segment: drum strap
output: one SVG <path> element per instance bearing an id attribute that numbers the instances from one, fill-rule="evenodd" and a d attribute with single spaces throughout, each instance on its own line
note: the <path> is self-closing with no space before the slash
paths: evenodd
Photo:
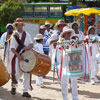
<path id="1" fill-rule="evenodd" d="M 17 53 L 20 53 L 21 50 L 24 46 L 24 42 L 26 37 L 26 32 L 23 32 L 21 40 L 19 39 L 21 41 L 20 44 L 17 38 L 16 40 L 16 37 L 14 35 L 15 39 L 19 45 L 18 46 L 16 50 Z M 16 72 L 15 69 L 16 69 L 15 66 L 16 58 L 17 56 L 15 54 L 12 60 L 12 83 L 17 84 L 17 79 L 16 81 L 15 72 Z M 23 44 L 23 46 L 22 48 L 22 45 L 20 45 L 21 42 Z"/>

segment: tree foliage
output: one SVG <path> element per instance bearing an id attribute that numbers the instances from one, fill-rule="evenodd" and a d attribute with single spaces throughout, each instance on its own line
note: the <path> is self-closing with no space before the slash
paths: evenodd
<path id="1" fill-rule="evenodd" d="M 38 2 L 53 2 L 55 0 L 26 0 L 27 3 Z"/>
<path id="2" fill-rule="evenodd" d="M 8 0 L 10 1 L 4 3 L 0 8 L 0 24 L 5 25 L 8 23 L 12 23 L 16 18 L 21 17 L 22 17 L 24 13 L 24 9 L 23 5 L 19 2 L 18 1 L 16 2 L 12 0 Z"/>
<path id="3" fill-rule="evenodd" d="M 3 2 L 9 1 L 7 0 L 0 0 L 1 4 Z"/>

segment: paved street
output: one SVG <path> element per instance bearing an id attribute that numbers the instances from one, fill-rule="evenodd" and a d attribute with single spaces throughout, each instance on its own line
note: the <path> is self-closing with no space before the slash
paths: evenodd
<path id="1" fill-rule="evenodd" d="M 38 87 L 40 86 L 36 86 L 35 81 L 35 76 L 32 77 L 32 84 L 34 88 L 34 90 L 32 91 L 30 91 L 30 93 L 32 96 L 32 98 L 28 100 L 63 100 L 62 99 L 61 92 L 61 88 L 59 83 L 56 78 L 54 84 L 53 81 L 53 77 L 52 79 L 53 74 L 52 71 L 46 76 L 48 77 L 44 79 L 44 83 L 45 87 L 43 88 Z M 82 84 L 79 82 L 78 86 L 79 84 L 78 92 L 79 90 L 79 99 L 82 100 L 100 100 L 100 83 L 95 85 L 91 85 L 90 83 Z M 0 87 L 0 100 L 26 100 L 28 99 L 26 99 L 21 96 L 22 90 L 21 91 L 22 87 L 22 80 L 23 79 L 19 80 L 19 85 L 17 89 L 17 94 L 14 96 L 13 97 L 10 93 L 11 85 L 10 87 L 11 82 L 10 80 L 6 85 L 5 85 L 2 87 Z M 73 100 L 71 98 L 71 94 L 69 91 L 68 97 L 69 95 L 69 100 Z M 100 74 L 99 75 L 100 77 Z"/>

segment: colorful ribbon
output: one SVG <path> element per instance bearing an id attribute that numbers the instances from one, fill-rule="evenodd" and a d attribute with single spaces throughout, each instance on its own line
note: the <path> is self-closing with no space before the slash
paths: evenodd
<path id="1" fill-rule="evenodd" d="M 14 33 L 12 33 L 9 39 L 5 41 L 7 42 L 11 40 L 11 36 L 12 37 Z"/>
<path id="2" fill-rule="evenodd" d="M 86 70 L 87 72 L 86 67 L 87 69 L 86 64 L 86 60 L 87 58 L 88 68 L 89 71 L 89 60 L 87 51 L 86 44 L 85 46 L 85 55 L 86 53 L 85 60 L 85 74 L 84 79 L 86 79 Z"/>
<path id="3" fill-rule="evenodd" d="M 90 46 L 90 54 L 92 57 L 92 46 Z"/>
<path id="4" fill-rule="evenodd" d="M 63 62 L 63 48 L 62 51 L 62 56 L 61 63 L 60 74 L 59 80 L 61 81 L 62 72 Z"/>

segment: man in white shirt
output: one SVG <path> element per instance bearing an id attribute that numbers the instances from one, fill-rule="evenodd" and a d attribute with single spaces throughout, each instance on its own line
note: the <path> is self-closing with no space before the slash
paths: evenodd
<path id="1" fill-rule="evenodd" d="M 11 62 L 10 57 L 11 59 L 10 52 L 11 54 L 10 45 L 10 40 L 13 35 L 13 25 L 10 23 L 9 22 L 6 26 L 7 32 L 6 32 L 1 36 L 0 43 L 3 47 L 4 45 L 4 55 L 3 60 L 7 69 L 8 73 L 11 74 Z"/>
<path id="2" fill-rule="evenodd" d="M 80 29 L 79 31 L 79 26 L 77 22 L 73 22 L 71 26 L 75 33 L 74 32 L 74 37 L 78 38 L 80 40 L 78 41 L 83 41 L 84 39 L 84 35 L 82 31 Z M 89 73 L 84 71 L 86 71 L 85 68 L 85 48 L 84 50 L 85 47 L 83 45 L 82 50 L 82 55 L 83 59 L 82 57 L 83 61 L 83 74 L 82 83 L 85 83 L 84 77 L 86 73 L 87 74 L 88 77 L 88 74 L 87 73 Z"/>
<path id="3" fill-rule="evenodd" d="M 72 48 L 72 45 L 70 44 L 67 45 L 67 43 L 65 46 L 59 45 L 57 46 L 61 48 L 60 50 L 58 47 L 58 56 L 57 54 L 58 58 L 57 56 L 58 60 L 56 60 L 60 62 L 60 66 L 56 67 L 58 68 L 59 75 L 61 80 L 61 84 L 62 94 L 63 100 L 69 100 L 68 97 L 68 88 L 69 78 L 71 80 L 71 84 L 72 94 L 72 100 L 79 100 L 78 97 L 77 82 L 77 78 L 75 74 L 73 74 L 75 71 L 73 73 L 67 72 L 71 69 L 67 69 L 71 66 L 69 66 L 69 62 L 70 60 L 73 61 L 70 59 L 69 61 L 68 57 L 69 59 L 68 54 L 68 50 Z M 66 25 L 63 29 L 63 31 L 60 36 L 59 42 L 62 43 L 60 42 L 64 43 L 62 42 L 66 43 L 71 41 L 71 37 L 73 36 L 74 32 L 72 29 L 67 26 Z M 65 49 L 63 49 L 64 46 Z M 75 48 L 74 46 L 73 48 Z M 73 65 L 75 65 L 74 63 Z"/>
<path id="4" fill-rule="evenodd" d="M 71 28 L 72 26 L 72 28 L 75 32 L 74 36 L 77 36 L 81 42 L 81 40 L 84 40 L 84 35 L 82 31 L 78 29 L 80 28 L 79 27 L 78 23 L 74 22 L 73 21 Z"/>
<path id="5" fill-rule="evenodd" d="M 0 39 L 0 44 L 4 46 L 6 41 L 11 35 L 13 32 L 13 25 L 10 23 L 9 22 L 6 26 L 6 30 L 8 31 L 3 34 L 2 35 Z"/>
<path id="6" fill-rule="evenodd" d="M 46 43 L 47 41 L 51 36 L 51 35 L 46 33 L 45 35 L 45 31 L 46 27 L 43 25 L 41 25 L 40 28 L 40 33 L 42 34 L 43 38 L 43 50 L 46 55 L 49 55 L 49 47 Z"/>
<path id="7" fill-rule="evenodd" d="M 45 24 L 44 24 L 46 28 L 45 33 L 46 35 L 50 35 L 50 37 L 53 33 L 53 31 L 54 30 L 50 29 L 51 25 L 48 21 L 45 21 Z"/>
<path id="8" fill-rule="evenodd" d="M 19 63 L 20 60 L 24 60 L 23 59 L 20 54 L 22 50 L 25 51 L 33 48 L 33 43 L 30 36 L 27 32 L 23 31 L 23 26 L 25 25 L 22 19 L 21 18 L 17 18 L 15 22 L 14 21 L 14 25 L 16 29 L 16 31 L 14 33 L 13 37 L 11 39 L 11 44 L 10 49 L 11 47 L 12 54 L 11 54 L 13 58 L 12 59 L 11 66 L 12 64 L 12 87 L 11 94 L 14 95 L 16 94 L 16 86 L 18 82 L 18 80 L 23 74 L 23 95 L 21 96 L 28 98 L 32 97 L 31 96 L 28 92 L 28 91 L 30 84 L 30 74 L 28 73 L 24 73 L 20 70 Z"/>
<path id="9" fill-rule="evenodd" d="M 51 46 L 50 47 L 50 54 L 49 54 L 52 60 L 52 65 L 54 68 L 55 64 L 55 60 L 56 48 L 57 42 L 59 38 L 59 36 L 62 31 L 63 27 L 67 25 L 63 20 L 57 20 L 59 21 L 55 24 L 53 33 L 49 39 L 47 41 L 47 45 Z"/>

